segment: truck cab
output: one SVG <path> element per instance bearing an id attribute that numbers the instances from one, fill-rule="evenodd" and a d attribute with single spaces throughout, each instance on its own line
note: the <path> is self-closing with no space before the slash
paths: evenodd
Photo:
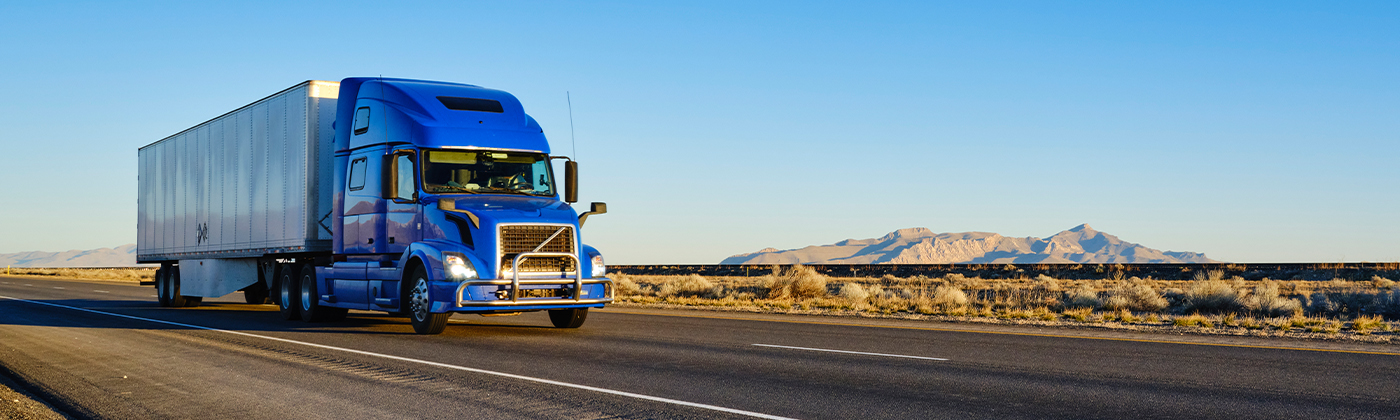
<path id="1" fill-rule="evenodd" d="M 417 333 L 441 333 L 451 313 L 505 315 L 548 310 L 553 325 L 567 329 L 582 325 L 588 310 L 612 302 L 613 288 L 599 251 L 582 243 L 581 227 L 588 215 L 606 212 L 606 205 L 597 202 L 582 215 L 575 211 L 577 164 L 565 157 L 553 156 L 541 127 L 510 93 L 471 85 L 405 79 L 351 78 L 341 80 L 334 126 L 332 210 L 326 221 L 332 232 L 331 255 L 279 276 L 273 291 L 285 317 L 312 321 L 343 317 L 347 309 L 387 311 L 407 315 Z M 561 183 L 554 172 L 552 161 L 563 159 L 566 174 Z"/>

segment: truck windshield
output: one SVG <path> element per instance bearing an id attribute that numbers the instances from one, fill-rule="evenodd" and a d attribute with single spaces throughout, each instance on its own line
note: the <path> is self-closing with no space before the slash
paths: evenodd
<path id="1" fill-rule="evenodd" d="M 548 157 L 542 153 L 491 151 L 426 150 L 422 167 L 425 192 L 442 194 L 463 193 L 497 193 L 554 196 L 553 180 Z"/>

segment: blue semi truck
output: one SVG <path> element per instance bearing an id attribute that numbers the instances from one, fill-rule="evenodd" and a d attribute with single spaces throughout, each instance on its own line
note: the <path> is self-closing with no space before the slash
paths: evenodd
<path id="1" fill-rule="evenodd" d="M 277 303 L 281 319 L 313 322 L 342 320 L 350 309 L 384 311 L 408 317 L 416 333 L 441 334 L 451 314 L 511 315 L 545 310 L 556 328 L 578 328 L 589 311 L 612 301 L 614 290 L 599 250 L 583 244 L 580 229 L 589 216 L 607 212 L 605 203 L 592 203 L 589 212 L 577 213 L 577 162 L 552 154 L 542 129 L 510 93 L 471 85 L 407 79 L 347 78 L 339 82 L 307 81 L 143 147 L 138 150 L 138 262 L 160 264 L 155 283 L 160 306 L 196 306 L 206 297 L 218 297 L 241 291 L 248 303 Z M 555 161 L 565 169 L 563 182 L 555 180 Z"/>

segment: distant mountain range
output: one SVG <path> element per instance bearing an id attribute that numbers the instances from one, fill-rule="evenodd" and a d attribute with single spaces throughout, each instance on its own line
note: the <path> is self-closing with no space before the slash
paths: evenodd
<path id="1" fill-rule="evenodd" d="M 1162 251 L 1123 241 L 1115 236 L 1099 232 L 1084 224 L 1045 238 L 1015 238 L 987 232 L 935 233 L 925 228 L 901 229 L 879 238 L 859 240 L 849 239 L 829 245 L 810 246 L 798 249 L 782 250 L 771 248 L 726 258 L 719 264 L 937 264 L 962 263 L 1216 263 L 1201 253 Z"/>
<path id="2" fill-rule="evenodd" d="M 136 244 L 128 244 L 112 248 L 102 248 L 90 250 L 72 250 L 64 252 L 47 252 L 37 251 L 7 254 L 0 254 L 0 265 L 19 267 L 42 267 L 46 268 L 69 267 L 119 267 L 136 266 Z"/>

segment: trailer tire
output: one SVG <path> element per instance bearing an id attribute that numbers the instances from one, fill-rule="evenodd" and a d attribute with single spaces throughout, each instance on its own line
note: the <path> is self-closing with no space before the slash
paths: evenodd
<path id="1" fill-rule="evenodd" d="M 575 308 L 573 309 L 561 309 L 548 311 L 551 322 L 557 328 L 578 328 L 582 326 L 587 316 L 588 308 Z"/>
<path id="2" fill-rule="evenodd" d="M 168 286 L 165 284 L 167 275 L 171 269 L 169 266 L 163 266 L 156 271 L 154 280 L 157 293 L 158 303 L 160 307 L 167 307 L 172 306 L 168 297 Z"/>
<path id="3" fill-rule="evenodd" d="M 197 306 L 199 302 L 190 303 L 190 298 L 181 295 L 180 280 L 179 271 L 178 267 L 173 267 L 166 275 L 166 293 L 167 299 L 171 307 L 182 307 Z"/>
<path id="4" fill-rule="evenodd" d="M 259 305 L 267 303 L 269 296 L 269 291 L 264 283 L 260 282 L 242 289 L 246 303 Z"/>
<path id="5" fill-rule="evenodd" d="M 295 320 L 300 318 L 300 311 L 296 303 L 298 300 L 299 288 L 297 283 L 296 266 L 290 265 L 279 265 L 277 272 L 278 296 L 275 300 L 277 301 L 279 308 L 279 315 L 284 320 Z"/>
<path id="6" fill-rule="evenodd" d="M 431 313 L 428 282 L 426 275 L 422 267 L 418 267 L 414 271 L 409 281 L 405 283 L 406 293 L 402 293 L 410 322 L 415 332 L 419 334 L 431 335 L 440 334 L 445 330 L 450 313 Z"/>
<path id="7" fill-rule="evenodd" d="M 324 306 L 319 305 L 318 282 L 316 278 L 315 267 L 309 264 L 302 267 L 299 282 L 299 290 L 300 316 L 303 321 L 310 322 L 342 321 L 348 313 L 348 309 Z"/>

